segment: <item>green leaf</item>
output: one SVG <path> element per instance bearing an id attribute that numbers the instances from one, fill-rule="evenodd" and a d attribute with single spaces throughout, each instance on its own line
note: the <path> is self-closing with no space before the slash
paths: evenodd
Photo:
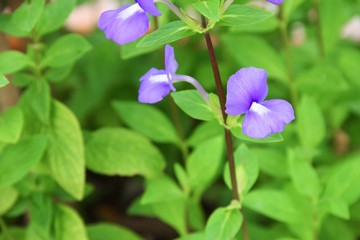
<path id="1" fill-rule="evenodd" d="M 108 175 L 132 176 L 138 174 L 151 178 L 159 176 L 162 172 L 165 165 L 165 162 L 159 150 L 149 142 L 149 140 L 137 133 L 121 128 L 104 128 L 90 134 L 88 141 L 86 143 L 86 163 L 88 168 L 95 172 Z"/>
<path id="2" fill-rule="evenodd" d="M 43 124 L 47 125 L 50 121 L 51 107 L 52 100 L 51 95 L 50 88 L 47 82 L 43 79 L 39 81 L 33 82 L 29 88 L 27 90 L 25 94 L 27 95 L 26 97 L 30 103 L 31 107 L 38 118 Z"/>
<path id="3" fill-rule="evenodd" d="M 125 60 L 139 56 L 158 50 L 161 46 L 143 47 L 138 47 L 137 44 L 142 40 L 140 39 L 139 39 L 135 41 L 121 46 L 121 57 L 124 61 Z"/>
<path id="4" fill-rule="evenodd" d="M 142 238 L 133 232 L 119 225 L 112 224 L 106 223 L 98 223 L 96 224 L 88 225 L 86 229 L 89 237 L 89 240 L 117 240 L 121 239 L 128 240 L 141 240 Z"/>
<path id="5" fill-rule="evenodd" d="M 81 129 L 77 119 L 71 111 L 66 106 L 59 102 L 55 101 L 53 103 L 50 123 L 50 127 L 48 131 L 49 143 L 47 154 L 47 163 L 49 164 L 51 175 L 63 189 L 79 200 L 83 197 L 85 181 L 85 169 L 84 148 Z"/>
<path id="6" fill-rule="evenodd" d="M 12 15 L 10 14 L 6 14 L 2 13 L 1 15 L 0 13 L 0 32 L 3 32 L 9 35 L 15 36 L 18 37 L 30 37 L 31 33 L 24 30 L 19 29 L 13 22 L 12 19 Z"/>
<path id="7" fill-rule="evenodd" d="M 279 21 L 277 17 L 273 15 L 271 16 L 265 20 L 254 24 L 248 25 L 239 26 L 231 27 L 230 30 L 232 32 L 238 32 L 257 33 L 268 32 L 273 31 L 277 29 L 279 25 Z"/>
<path id="8" fill-rule="evenodd" d="M 324 139 L 326 134 L 325 121 L 320 108 L 317 103 L 314 99 L 310 97 L 305 95 L 302 99 L 298 107 L 297 118 L 297 131 L 301 141 L 302 145 L 306 147 L 313 148 L 317 147 Z"/>
<path id="9" fill-rule="evenodd" d="M 237 138 L 242 140 L 246 140 L 252 142 L 264 143 L 279 142 L 283 141 L 283 138 L 281 134 L 280 133 L 272 134 L 265 138 L 253 138 L 246 135 L 242 133 L 242 128 L 239 126 L 235 126 L 230 129 L 233 136 Z"/>
<path id="10" fill-rule="evenodd" d="M 219 21 L 220 19 L 220 1 L 218 0 L 202 0 L 202 1 L 192 4 L 193 7 L 199 12 L 207 18 L 215 22 Z"/>
<path id="11" fill-rule="evenodd" d="M 347 49 L 343 49 L 339 52 L 340 56 L 339 63 L 343 73 L 347 78 L 348 79 L 351 86 L 358 87 L 356 88 L 360 89 L 360 83 L 357 76 L 360 76 L 360 68 L 359 68 L 357 63 L 360 62 L 360 53 L 355 49 L 357 48 L 349 48 Z"/>
<path id="12" fill-rule="evenodd" d="M 308 70 L 303 72 L 296 80 L 296 84 L 299 91 L 313 95 L 318 96 L 325 96 L 329 95 L 333 97 L 334 94 L 338 95 L 340 93 L 349 90 L 349 87 L 341 72 L 338 68 L 334 68 L 331 63 L 327 62 L 320 62 L 312 68 Z"/>
<path id="13" fill-rule="evenodd" d="M 346 222 L 340 219 L 333 217 L 329 217 L 324 219 L 322 223 L 322 227 L 319 232 L 319 239 L 330 240 L 339 240 L 339 236 L 341 236 L 341 240 L 352 240 L 356 239 L 358 234 L 354 232 L 358 230 L 357 226 L 359 225 L 355 223 L 355 225 L 358 225 L 353 229 L 352 230 L 351 225 L 347 220 Z"/>
<path id="14" fill-rule="evenodd" d="M 68 34 L 61 37 L 52 45 L 50 47 L 45 54 L 43 61 L 41 63 L 42 68 L 46 66 L 53 67 L 60 67 L 68 65 L 73 63 L 80 58 L 87 52 L 92 49 L 92 47 L 85 38 L 77 34 Z"/>
<path id="15" fill-rule="evenodd" d="M 22 179 L 41 159 L 46 147 L 46 138 L 41 136 L 36 136 L 21 141 L 15 144 L 6 146 L 2 151 L 0 155 L 0 188 L 12 185 Z"/>
<path id="16" fill-rule="evenodd" d="M 9 236 L 10 234 L 11 238 L 18 240 L 27 240 L 25 228 L 13 227 L 8 229 L 8 234 L 3 232 L 0 235 L 0 240 L 9 240 Z"/>
<path id="17" fill-rule="evenodd" d="M 212 121 L 209 122 L 204 122 L 198 125 L 187 140 L 187 143 L 191 146 L 196 146 L 200 144 L 206 140 L 210 138 L 224 134 L 224 129 L 218 122 Z"/>
<path id="18" fill-rule="evenodd" d="M 195 32 L 190 29 L 183 21 L 173 21 L 161 27 L 155 31 L 147 35 L 141 39 L 137 46 L 140 47 L 150 47 L 155 46 L 162 45 L 173 42 L 177 40 L 191 36 L 195 34 Z"/>
<path id="19" fill-rule="evenodd" d="M 31 236 L 29 239 L 51 239 L 51 234 L 53 225 L 54 210 L 54 206 L 51 198 L 41 193 L 32 193 L 32 199 L 29 214 L 31 220 L 27 230 L 27 234 Z"/>
<path id="20" fill-rule="evenodd" d="M 289 168 L 290 176 L 294 184 L 298 191 L 306 195 L 311 198 L 317 198 L 320 192 L 321 188 L 320 180 L 316 171 L 308 160 L 305 158 L 303 153 L 299 151 L 292 149 L 288 149 L 288 156 Z"/>
<path id="21" fill-rule="evenodd" d="M 262 38 L 250 35 L 224 34 L 222 38 L 227 49 L 228 54 L 230 54 L 237 63 L 243 66 L 257 66 L 255 67 L 266 69 L 270 78 L 274 78 L 282 83 L 287 84 L 287 77 L 286 68 L 284 62 L 279 53 Z"/>
<path id="22" fill-rule="evenodd" d="M 161 177 L 156 179 L 148 179 L 146 183 L 145 191 L 140 201 L 144 206 L 150 206 L 152 213 L 159 218 L 177 230 L 181 235 L 185 234 L 186 230 L 185 195 L 173 181 L 173 180 L 165 175 Z"/>
<path id="23" fill-rule="evenodd" d="M 55 240 L 88 240 L 88 239 L 84 223 L 80 216 L 71 208 L 64 205 L 57 205 L 56 207 L 56 211 L 54 224 L 55 228 Z"/>
<path id="24" fill-rule="evenodd" d="M 321 24 L 321 31 L 325 52 L 329 52 L 333 50 L 336 46 L 338 42 L 341 35 L 340 33 L 344 23 L 347 19 L 345 8 L 343 6 L 343 0 L 334 0 L 330 2 L 325 0 L 319 0 L 319 7 L 320 13 L 319 13 Z"/>
<path id="25" fill-rule="evenodd" d="M 237 179 L 238 192 L 243 195 L 247 193 L 255 183 L 258 177 L 259 173 L 259 165 L 258 161 L 256 157 L 248 148 L 244 143 L 238 147 L 234 153 Z M 225 182 L 230 189 L 232 188 L 230 177 L 229 165 L 228 162 L 224 168 L 224 178 Z"/>
<path id="26" fill-rule="evenodd" d="M 61 27 L 75 6 L 76 2 L 76 0 L 55 0 L 50 2 L 50 3 L 46 5 L 38 21 L 36 28 L 37 33 L 41 36 L 45 34 L 53 31 Z"/>
<path id="27" fill-rule="evenodd" d="M 252 148 L 251 150 L 258 160 L 261 171 L 271 176 L 279 178 L 284 178 L 288 177 L 289 174 L 288 165 L 285 154 L 281 151 L 276 149 L 270 148 Z"/>
<path id="28" fill-rule="evenodd" d="M 292 223 L 297 222 L 302 219 L 301 212 L 302 211 L 291 198 L 289 194 L 283 191 L 278 190 L 266 189 L 257 189 L 247 194 L 243 202 L 244 206 L 271 218 L 285 223 Z"/>
<path id="29" fill-rule="evenodd" d="M 223 164 L 223 155 L 224 141 L 222 136 L 218 136 L 207 140 L 197 146 L 188 158 L 186 162 L 186 170 L 188 174 L 189 178 L 189 182 L 192 190 L 193 190 L 200 196 L 202 192 L 208 188 L 219 175 L 221 168 Z M 206 174 L 203 173 L 206 172 Z"/>
<path id="30" fill-rule="evenodd" d="M 360 155 L 358 154 L 351 158 L 343 161 L 344 162 L 336 167 L 330 177 L 326 183 L 325 192 L 325 196 L 340 198 L 344 200 L 348 205 L 354 204 L 360 197 L 360 187 L 359 189 L 360 181 L 359 177 L 360 173 Z"/>
<path id="31" fill-rule="evenodd" d="M 188 194 L 190 191 L 190 187 L 189 178 L 185 170 L 179 163 L 175 163 L 174 166 L 174 170 L 176 178 L 185 194 Z"/>
<path id="32" fill-rule="evenodd" d="M 123 101 L 117 101 L 112 104 L 122 120 L 129 126 L 138 132 L 149 138 L 154 141 L 161 142 L 178 143 L 179 141 L 176 131 L 173 125 L 170 121 L 165 114 L 152 105 L 148 105 L 135 102 Z"/>
<path id="33" fill-rule="evenodd" d="M 25 1 L 21 6 L 16 9 L 12 16 L 12 20 L 14 24 L 15 25 L 20 29 L 25 31 L 30 32 L 35 25 L 39 18 L 43 10 L 45 2 L 44 0 L 30 0 L 30 3 L 29 1 Z"/>
<path id="34" fill-rule="evenodd" d="M 16 108 L 11 108 L 7 110 L 7 111 L 0 115 L 0 142 L 11 143 L 16 143 L 19 139 L 23 128 L 24 120 L 23 114 L 20 108 L 14 107 Z"/>
<path id="35" fill-rule="evenodd" d="M 140 200 L 141 204 L 146 204 L 157 203 L 166 201 L 170 201 L 178 199 L 182 199 L 184 198 L 184 194 L 173 180 L 165 175 L 162 176 L 154 179 L 147 179 L 146 184 L 145 191 Z"/>
<path id="36" fill-rule="evenodd" d="M 171 95 L 174 99 L 175 102 L 180 109 L 181 109 L 187 114 L 193 118 L 206 121 L 214 120 L 215 118 L 212 112 L 210 107 L 205 101 L 197 90 L 183 90 L 185 91 L 180 91 L 171 93 Z"/>
<path id="37" fill-rule="evenodd" d="M 318 203 L 317 208 L 320 213 L 320 214 L 324 214 L 329 213 L 340 218 L 347 220 L 350 218 L 349 208 L 346 202 L 342 199 L 331 196 L 332 197 L 323 197 Z"/>
<path id="38" fill-rule="evenodd" d="M 18 71 L 22 69 L 31 64 L 31 62 L 29 58 L 24 54 L 20 52 L 16 51 L 6 51 L 0 53 L 0 74 L 10 74 Z"/>
<path id="39" fill-rule="evenodd" d="M 7 78 L 2 74 L 0 74 L 0 88 L 5 86 L 9 84 L 9 82 Z"/>
<path id="40" fill-rule="evenodd" d="M 70 74 L 72 69 L 73 69 L 74 64 L 71 63 L 71 64 L 58 67 L 54 68 L 46 69 L 45 74 L 45 78 L 52 82 L 60 82 Z"/>
<path id="41" fill-rule="evenodd" d="M 296 9 L 302 4 L 303 4 L 305 0 L 292 0 L 290 1 L 284 1 L 282 5 L 283 5 L 284 11 L 284 17 L 286 22 L 289 22 L 291 17 Z"/>
<path id="42" fill-rule="evenodd" d="M 272 16 L 272 13 L 270 12 L 240 4 L 232 4 L 225 12 L 222 16 L 219 25 L 225 26 L 240 27 L 257 23 L 265 20 Z"/>
<path id="43" fill-rule="evenodd" d="M 19 194 L 18 194 L 17 190 L 12 187 L 8 187 L 4 188 L 1 188 L 0 191 L 0 216 L 7 212 L 14 204 L 15 203 L 17 199 Z"/>
<path id="44" fill-rule="evenodd" d="M 238 231 L 239 231 L 243 220 L 240 210 L 237 208 L 218 208 L 211 214 L 209 218 L 205 228 L 206 240 L 218 240 L 233 239 Z"/>
<path id="45" fill-rule="evenodd" d="M 194 232 L 196 233 L 191 233 L 184 236 L 182 236 L 178 238 L 175 239 L 178 240 L 205 240 L 205 233 L 203 232 Z"/>

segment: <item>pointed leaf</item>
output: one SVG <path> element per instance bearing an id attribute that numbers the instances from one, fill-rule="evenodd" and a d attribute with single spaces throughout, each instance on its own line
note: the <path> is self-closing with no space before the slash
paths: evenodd
<path id="1" fill-rule="evenodd" d="M 207 121 L 214 120 L 215 118 L 210 107 L 209 106 L 204 100 L 200 94 L 197 90 L 183 90 L 185 91 L 174 92 L 170 95 L 174 98 L 174 100 L 178 107 L 184 111 L 187 114 L 192 117 L 196 119 Z"/>
<path id="2" fill-rule="evenodd" d="M 55 220 L 54 224 L 55 232 L 55 240 L 70 240 L 68 239 L 77 240 L 88 240 L 88 239 L 84 223 L 80 216 L 71 208 L 63 205 L 58 205 L 56 208 Z"/>
<path id="3" fill-rule="evenodd" d="M 15 143 L 19 140 L 21 132 L 23 128 L 24 120 L 23 114 L 20 108 L 15 107 L 15 108 L 8 109 L 7 111 L 0 115 L 0 142 L 11 143 Z"/>
<path id="4" fill-rule="evenodd" d="M 96 131 L 90 135 L 86 143 L 86 163 L 87 167 L 96 172 L 109 175 L 132 176 L 138 174 L 151 178 L 161 175 L 165 164 L 165 162 L 160 152 L 148 139 L 137 133 L 121 128 L 105 128 Z"/>
<path id="5" fill-rule="evenodd" d="M 36 136 L 19 141 L 15 144 L 6 146 L 0 154 L 0 188 L 12 185 L 22 179 L 41 159 L 44 153 L 46 146 L 46 138 L 42 136 Z"/>
<path id="6" fill-rule="evenodd" d="M 85 171 L 84 148 L 81 129 L 78 121 L 74 115 L 66 106 L 59 102 L 53 101 L 52 112 L 50 122 L 50 127 L 48 133 L 49 141 L 49 145 L 47 153 L 47 162 L 50 167 L 51 174 L 61 187 L 77 199 L 81 199 L 83 197 L 85 181 Z"/>
<path id="7" fill-rule="evenodd" d="M 190 29 L 183 21 L 173 21 L 161 27 L 155 31 L 147 35 L 141 39 L 137 46 L 140 47 L 148 47 L 162 45 L 173 42 L 177 40 L 185 38 L 191 36 L 195 34 L 195 32 Z"/>
<path id="8" fill-rule="evenodd" d="M 120 117 L 126 124 L 140 133 L 153 140 L 159 142 L 163 142 L 178 143 L 179 141 L 176 131 L 173 125 L 164 113 L 159 110 L 151 105 L 147 105 L 135 102 L 117 101 L 112 104 Z"/>
<path id="9" fill-rule="evenodd" d="M 104 240 L 102 239 L 111 240 L 117 240 L 121 239 L 132 240 L 141 240 L 142 238 L 130 230 L 126 228 L 119 225 L 112 224 L 106 223 L 98 223 L 96 224 L 88 225 L 86 230 L 89 236 L 89 240 Z"/>
<path id="10" fill-rule="evenodd" d="M 240 4 L 232 4 L 225 12 L 222 16 L 219 25 L 226 26 L 239 27 L 254 24 L 265 20 L 271 17 L 272 13 L 270 12 Z"/>
<path id="11" fill-rule="evenodd" d="M 45 4 L 45 0 L 30 0 L 30 2 L 28 1 L 24 1 L 22 5 L 16 9 L 12 16 L 12 20 L 15 25 L 22 30 L 29 32 L 30 32 L 38 20 L 41 14 Z"/>

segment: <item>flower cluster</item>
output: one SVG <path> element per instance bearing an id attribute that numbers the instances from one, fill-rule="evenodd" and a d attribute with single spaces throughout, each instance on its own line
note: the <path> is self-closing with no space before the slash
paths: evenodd
<path id="1" fill-rule="evenodd" d="M 265 70 L 252 67 L 241 69 L 229 78 L 227 87 L 226 108 L 225 113 L 236 116 L 245 114 L 242 124 L 242 130 L 244 134 L 254 138 L 264 138 L 271 134 L 283 131 L 286 125 L 294 119 L 294 111 L 290 103 L 284 100 L 278 99 L 263 101 L 268 94 L 267 77 L 267 73 Z M 154 0 L 137 0 L 133 5 L 127 5 L 119 9 L 106 11 L 100 17 L 98 25 L 100 29 L 104 31 L 107 38 L 112 40 L 119 44 L 125 44 L 136 40 L 147 32 L 149 28 L 149 14 L 156 16 L 160 16 L 161 14 L 155 5 Z M 174 83 L 183 81 L 192 84 L 199 92 L 207 103 L 209 98 L 207 93 L 195 78 L 185 75 L 181 75 L 177 74 L 178 64 L 175 58 L 174 49 L 170 45 L 166 45 L 165 50 L 165 69 L 160 69 L 152 68 L 144 75 L 140 79 L 140 85 L 138 98 L 139 102 L 152 104 L 160 101 L 172 91 L 176 91 Z M 266 0 L 274 4 L 281 4 L 284 0 Z M 169 2 L 168 6 L 173 7 Z"/>
<path id="2" fill-rule="evenodd" d="M 242 126 L 243 133 L 254 138 L 264 138 L 274 133 L 282 132 L 287 124 L 294 120 L 294 111 L 290 103 L 284 100 L 278 99 L 263 101 L 268 94 L 267 77 L 267 73 L 265 70 L 252 67 L 247 68 L 243 68 L 229 78 L 227 86 L 226 113 L 235 116 L 245 114 Z M 166 45 L 165 50 L 165 70 L 160 70 L 152 68 L 143 76 L 140 79 L 140 85 L 138 98 L 139 102 L 146 103 L 155 103 L 160 101 L 172 91 L 176 91 L 172 83 L 183 81 L 189 82 L 197 89 L 206 101 L 208 100 L 208 95 L 199 83 L 193 78 L 189 76 L 176 74 L 178 64 L 175 58 L 174 50 L 170 45 Z"/>

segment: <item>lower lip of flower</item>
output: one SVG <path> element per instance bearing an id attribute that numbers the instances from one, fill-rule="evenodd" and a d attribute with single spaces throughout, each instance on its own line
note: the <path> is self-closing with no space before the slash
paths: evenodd
<path id="1" fill-rule="evenodd" d="M 270 113 L 270 110 L 262 105 L 255 102 L 253 102 L 249 110 L 250 111 L 251 111 L 255 112 L 261 116 L 268 113 L 269 111 Z"/>

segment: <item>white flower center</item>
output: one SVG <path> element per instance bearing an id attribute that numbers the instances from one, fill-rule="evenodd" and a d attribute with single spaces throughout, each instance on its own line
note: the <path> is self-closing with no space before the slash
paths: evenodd
<path id="1" fill-rule="evenodd" d="M 138 3 L 134 4 L 122 11 L 118 14 L 116 18 L 119 19 L 124 20 L 130 17 L 136 13 L 137 12 L 144 12 L 142 8 L 137 4 Z"/>
<path id="2" fill-rule="evenodd" d="M 157 83 L 164 82 L 168 83 L 168 78 L 167 74 L 161 74 L 157 75 L 154 75 L 149 78 L 149 81 L 152 83 Z"/>
<path id="3" fill-rule="evenodd" d="M 268 113 L 269 111 L 270 113 L 270 110 L 264 106 L 255 102 L 253 102 L 250 108 L 250 112 L 251 111 L 255 112 L 261 116 Z"/>

